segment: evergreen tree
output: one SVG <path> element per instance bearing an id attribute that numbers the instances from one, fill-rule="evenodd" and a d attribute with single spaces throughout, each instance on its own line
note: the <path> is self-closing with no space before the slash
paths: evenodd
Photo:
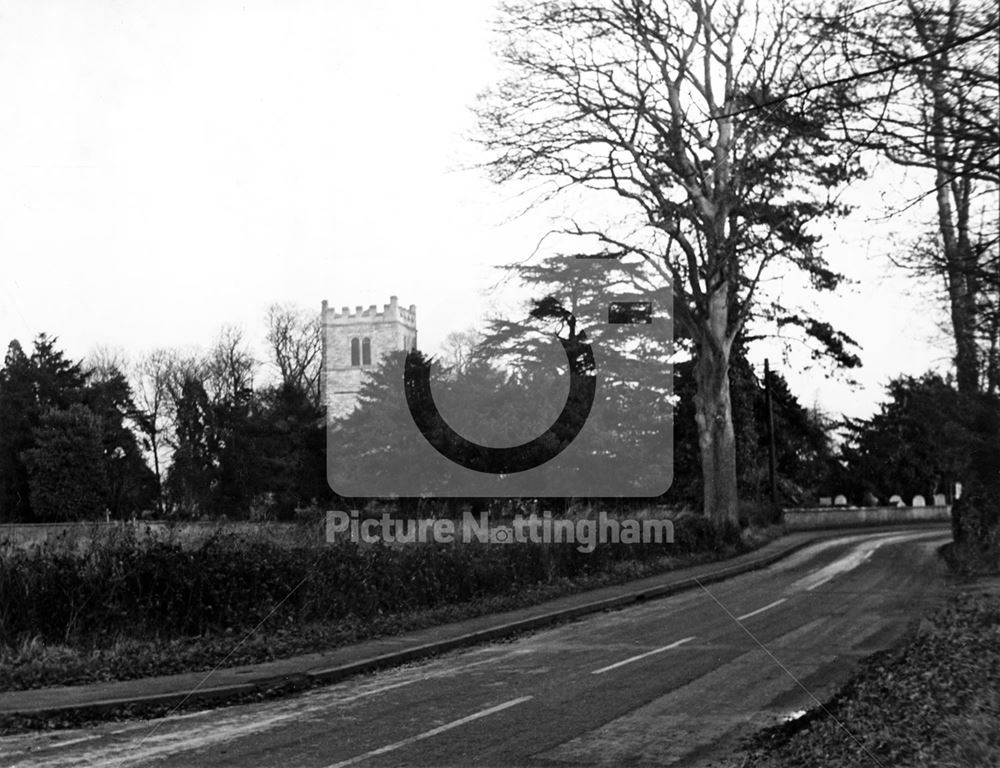
<path id="1" fill-rule="evenodd" d="M 133 401 L 131 389 L 122 372 L 115 369 L 98 378 L 92 376 L 82 394 L 83 402 L 95 416 L 100 429 L 107 494 L 105 505 L 113 518 L 124 519 L 154 507 L 157 493 L 156 477 L 143 458 L 136 431 L 141 417 Z"/>
<path id="2" fill-rule="evenodd" d="M 311 389 L 287 382 L 261 393 L 260 419 L 262 423 L 260 446 L 263 488 L 275 494 L 275 514 L 280 519 L 290 519 L 297 505 L 314 503 L 329 497 L 330 491 L 326 476 L 326 449 L 323 410 L 316 405 Z"/>
<path id="3" fill-rule="evenodd" d="M 106 368 L 85 372 L 79 363 L 69 360 L 57 346 L 57 339 L 40 333 L 29 358 L 16 341 L 11 342 L 0 375 L 0 518 L 8 520 L 65 519 L 83 514 L 129 516 L 151 506 L 157 492 L 130 425 L 137 419 L 131 392 L 120 371 Z M 68 471 L 72 456 L 58 457 L 56 451 L 89 450 L 90 428 L 96 428 L 102 456 L 98 464 L 99 479 Z M 79 503 L 67 498 L 69 483 L 75 480 L 85 481 L 80 489 L 81 499 Z M 45 504 L 42 510 L 33 510 L 34 498 Z M 92 503 L 91 495 L 99 488 L 100 500 Z M 49 472 L 53 486 L 45 489 Z"/>
<path id="4" fill-rule="evenodd" d="M 933 372 L 920 377 L 902 376 L 890 382 L 888 389 L 889 399 L 871 419 L 847 419 L 848 438 L 841 451 L 842 470 L 835 479 L 838 488 L 856 503 L 866 491 L 884 500 L 895 493 L 908 500 L 918 493 L 928 498 L 935 493 L 944 493 L 954 481 L 964 481 L 969 472 L 969 451 L 973 441 L 968 422 L 968 400 L 961 396 L 951 382 Z"/>
<path id="5" fill-rule="evenodd" d="M 176 406 L 175 426 L 176 442 L 173 460 L 165 485 L 165 490 L 172 506 L 182 514 L 190 515 L 205 514 L 212 511 L 211 494 L 218 478 L 218 441 L 215 433 L 214 416 L 204 385 L 192 375 L 185 375 Z"/>
<path id="6" fill-rule="evenodd" d="M 44 522 L 91 519 L 102 516 L 108 511 L 106 502 L 109 498 L 105 457 L 102 442 L 102 431 L 100 422 L 90 409 L 80 404 L 73 404 L 67 409 L 50 408 L 42 415 L 39 426 L 33 432 L 33 447 L 23 452 L 22 456 L 28 472 L 31 505 L 35 518 Z"/>
<path id="7" fill-rule="evenodd" d="M 9 345 L 0 374 L 0 522 L 28 521 L 32 519 L 28 474 L 27 468 L 20 456 L 33 445 L 32 420 L 37 410 L 31 364 L 18 342 L 14 339 Z"/>
<path id="8" fill-rule="evenodd" d="M 211 406 L 217 449 L 217 466 L 216 481 L 212 489 L 211 506 L 215 514 L 241 518 L 248 516 L 254 498 L 266 489 L 260 452 L 263 424 L 251 390 L 244 388 Z"/>
<path id="9" fill-rule="evenodd" d="M 30 360 L 36 400 L 36 426 L 41 414 L 51 408 L 66 409 L 72 404 L 80 402 L 87 379 L 79 363 L 75 363 L 67 359 L 62 351 L 56 348 L 57 339 L 42 333 L 36 338 Z"/>
<path id="10" fill-rule="evenodd" d="M 550 257 L 539 262 L 506 267 L 537 297 L 529 302 L 524 319 L 492 321 L 474 356 L 514 372 L 513 381 L 525 392 L 536 394 L 537 404 L 562 402 L 552 394 L 564 390 L 567 370 L 566 354 L 552 341 L 555 337 L 571 344 L 582 338 L 595 350 L 598 388 L 584 428 L 557 469 L 562 474 L 573 470 L 584 480 L 612 471 L 618 482 L 630 485 L 636 491 L 661 484 L 669 469 L 668 446 L 655 436 L 669 430 L 673 418 L 669 361 L 674 349 L 670 340 L 635 332 L 643 326 L 609 322 L 615 302 L 648 301 L 655 316 L 669 315 L 668 292 L 653 288 L 646 268 L 614 259 L 588 258 L 574 254 Z M 526 434 L 538 434 L 552 419 L 552 415 L 542 416 L 531 400 L 516 410 L 510 409 L 507 418 Z M 664 455 L 650 460 L 651 443 L 660 446 Z"/>
<path id="11" fill-rule="evenodd" d="M 335 476 L 346 480 L 363 479 L 366 487 L 400 487 L 419 488 L 430 480 L 423 469 L 427 463 L 418 459 L 427 456 L 426 438 L 416 429 L 405 398 L 401 396 L 399 382 L 407 354 L 403 351 L 393 351 L 383 356 L 377 366 L 366 376 L 358 397 L 358 405 L 352 413 L 329 428 L 327 442 L 328 459 L 333 467 Z M 444 383 L 444 371 L 432 365 L 430 373 L 434 388 L 441 388 Z M 449 477 L 455 465 L 442 457 L 437 470 Z M 427 358 L 417 351 L 412 360 L 420 364 L 427 363 Z M 351 484 L 341 482 L 341 488 Z"/>

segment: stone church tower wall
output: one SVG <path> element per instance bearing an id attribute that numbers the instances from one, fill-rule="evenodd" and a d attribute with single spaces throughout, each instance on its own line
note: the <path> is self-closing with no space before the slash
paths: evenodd
<path id="1" fill-rule="evenodd" d="M 327 419 L 341 418 L 353 411 L 365 375 L 376 367 L 383 355 L 394 350 L 414 349 L 417 345 L 416 306 L 411 304 L 408 308 L 399 305 L 397 297 L 393 295 L 380 312 L 374 304 L 365 309 L 358 305 L 353 312 L 346 306 L 338 312 L 323 301 L 322 310 L 322 323 L 323 355 L 321 381 L 322 387 L 322 400 L 327 409 Z"/>

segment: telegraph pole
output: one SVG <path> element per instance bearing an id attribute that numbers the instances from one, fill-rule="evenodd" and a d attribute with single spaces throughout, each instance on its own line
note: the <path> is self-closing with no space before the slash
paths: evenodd
<path id="1" fill-rule="evenodd" d="M 779 514 L 778 499 L 776 477 L 776 446 L 771 387 L 771 378 L 768 358 L 764 360 L 764 376 L 769 446 L 769 479 L 771 500 L 773 512 L 776 518 Z"/>

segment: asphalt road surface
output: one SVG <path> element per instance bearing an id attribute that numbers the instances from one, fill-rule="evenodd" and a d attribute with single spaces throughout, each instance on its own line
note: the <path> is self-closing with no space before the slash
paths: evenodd
<path id="1" fill-rule="evenodd" d="M 767 569 L 649 603 L 597 615 L 513 640 L 458 652 L 275 701 L 48 734 L 23 734 L 0 739 L 0 764 L 23 766 L 294 766 L 332 768 L 347 766 L 658 766 L 727 766 L 740 742 L 758 729 L 797 715 L 829 697 L 849 675 L 859 658 L 891 645 L 942 591 L 942 570 L 933 550 L 951 537 L 947 530 L 925 528 L 840 537 L 810 546 Z"/>

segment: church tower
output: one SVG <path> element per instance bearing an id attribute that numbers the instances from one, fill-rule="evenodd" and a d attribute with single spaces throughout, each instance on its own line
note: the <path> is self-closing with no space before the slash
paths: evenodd
<path id="1" fill-rule="evenodd" d="M 354 409 L 365 374 L 377 366 L 382 355 L 392 351 L 413 349 L 417 347 L 416 306 L 411 304 L 408 309 L 399 305 L 397 296 L 392 296 L 381 312 L 372 304 L 367 310 L 358 305 L 353 313 L 345 306 L 338 313 L 323 300 L 321 317 L 323 358 L 321 376 L 322 400 L 327 409 L 328 421 L 349 415 Z"/>

